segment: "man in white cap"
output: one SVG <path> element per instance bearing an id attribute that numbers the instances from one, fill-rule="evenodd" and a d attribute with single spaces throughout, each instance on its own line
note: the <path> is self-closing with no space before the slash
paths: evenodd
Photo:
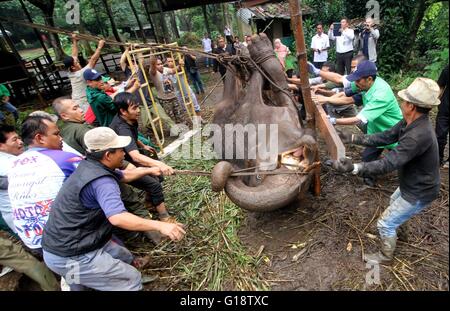
<path id="1" fill-rule="evenodd" d="M 124 149 L 131 141 L 131 137 L 119 136 L 111 129 L 106 127 L 100 127 L 91 130 L 86 133 L 84 138 L 87 149 L 87 159 L 82 161 L 75 172 L 69 177 L 62 187 L 52 206 L 52 212 L 44 229 L 42 244 L 45 262 L 50 269 L 66 279 L 72 290 L 80 290 L 86 287 L 98 290 L 138 290 L 142 289 L 141 274 L 136 268 L 142 265 L 127 249 L 113 240 L 112 235 L 113 226 L 132 231 L 157 231 L 175 241 L 181 240 L 185 233 L 182 224 L 157 221 L 142 218 L 127 212 L 120 197 L 119 180 L 126 182 L 138 177 L 142 174 L 161 174 L 160 168 L 138 168 L 130 172 L 116 170 L 122 165 L 125 154 Z"/>
<path id="2" fill-rule="evenodd" d="M 382 146 L 399 142 L 396 147 L 386 154 L 384 158 L 374 161 L 353 164 L 351 158 L 342 158 L 332 164 L 335 169 L 342 172 L 351 172 L 356 175 L 364 176 L 384 174 L 398 169 L 400 185 L 391 197 L 390 204 L 378 220 L 377 225 L 381 240 L 381 251 L 365 255 L 364 260 L 370 263 L 387 263 L 392 260 L 396 244 L 397 236 L 396 232 L 397 228 L 413 216 L 419 213 L 438 197 L 440 186 L 440 178 L 438 148 L 437 139 L 428 115 L 431 109 L 439 105 L 439 86 L 433 80 L 425 78 L 416 78 L 408 88 L 398 92 L 398 96 L 402 99 L 401 107 L 404 118 L 391 129 L 371 135 L 358 135 L 346 133 L 340 133 L 343 142 L 368 146 Z"/>

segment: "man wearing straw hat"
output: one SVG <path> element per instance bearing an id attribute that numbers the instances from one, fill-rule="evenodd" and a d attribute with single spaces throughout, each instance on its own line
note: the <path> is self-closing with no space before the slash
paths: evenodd
<path id="1" fill-rule="evenodd" d="M 350 158 L 342 158 L 332 164 L 335 169 L 342 172 L 351 172 L 355 175 L 363 176 L 384 174 L 398 169 L 399 186 L 391 197 L 389 206 L 382 214 L 377 223 L 381 241 L 381 249 L 378 253 L 364 255 L 364 260 L 370 263 L 387 263 L 392 260 L 396 244 L 397 236 L 396 231 L 398 227 L 430 205 L 430 203 L 438 197 L 440 186 L 440 178 L 438 148 L 437 140 L 429 116 L 429 111 L 440 104 L 439 97 L 440 89 L 435 81 L 425 78 L 416 78 L 412 84 L 406 89 L 399 91 L 398 96 L 402 99 L 401 106 L 403 119 L 390 129 L 371 135 L 358 135 L 347 133 L 340 133 L 343 142 L 368 146 L 382 146 L 399 142 L 396 147 L 386 154 L 384 158 L 371 162 L 366 162 L 353 164 Z"/>

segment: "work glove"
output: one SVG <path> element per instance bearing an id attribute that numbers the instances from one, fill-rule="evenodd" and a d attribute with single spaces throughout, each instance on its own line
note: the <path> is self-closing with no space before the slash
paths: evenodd
<path id="1" fill-rule="evenodd" d="M 328 119 L 332 125 L 336 125 L 336 118 L 332 117 L 331 118 L 328 114 L 327 117 Z"/>
<path id="2" fill-rule="evenodd" d="M 352 163 L 352 159 L 348 157 L 343 157 L 338 160 L 339 161 L 334 161 L 332 167 L 336 170 L 340 172 L 345 173 L 352 172 L 354 169 L 354 164 Z"/>
<path id="3" fill-rule="evenodd" d="M 353 137 L 354 135 L 345 131 L 339 130 L 337 130 L 337 132 L 339 136 L 344 144 L 349 144 L 353 143 Z"/>
<path id="4" fill-rule="evenodd" d="M 316 68 L 311 62 L 308 62 L 308 69 L 309 73 L 314 74 L 312 75 L 318 76 L 320 73 L 320 69 Z"/>

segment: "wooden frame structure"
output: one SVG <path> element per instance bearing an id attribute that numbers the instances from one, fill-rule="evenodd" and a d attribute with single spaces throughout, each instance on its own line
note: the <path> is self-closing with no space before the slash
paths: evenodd
<path id="1" fill-rule="evenodd" d="M 180 53 L 166 50 L 162 47 L 155 47 L 147 48 L 131 49 L 125 53 L 128 64 L 131 69 L 132 75 L 137 73 L 135 64 L 143 75 L 145 83 L 141 84 L 138 90 L 141 101 L 144 105 L 145 110 L 153 133 L 157 144 L 161 151 L 161 154 L 164 154 L 164 147 L 165 137 L 163 129 L 163 122 L 160 116 L 156 102 L 152 92 L 150 83 L 147 75 L 148 71 L 144 68 L 144 62 L 146 58 L 155 57 L 161 57 L 167 55 L 180 63 L 182 60 Z M 179 90 L 183 103 L 182 103 L 191 122 L 193 125 L 195 113 L 192 96 L 188 88 L 190 88 L 183 65 L 178 71 L 178 66 L 175 66 L 175 74 L 177 81 Z M 147 91 L 152 102 L 148 103 L 145 95 L 143 89 L 147 89 Z M 166 45 L 176 47 L 178 43 L 171 43 Z M 154 113 L 152 113 L 149 108 L 150 104 L 153 108 Z"/>

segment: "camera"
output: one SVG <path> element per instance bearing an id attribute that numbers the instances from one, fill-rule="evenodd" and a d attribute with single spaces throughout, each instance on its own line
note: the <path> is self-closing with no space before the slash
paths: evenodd
<path id="1" fill-rule="evenodd" d="M 368 27 L 365 27 L 363 23 L 361 23 L 354 26 L 354 32 L 357 33 L 361 33 L 366 29 L 368 29 Z"/>

